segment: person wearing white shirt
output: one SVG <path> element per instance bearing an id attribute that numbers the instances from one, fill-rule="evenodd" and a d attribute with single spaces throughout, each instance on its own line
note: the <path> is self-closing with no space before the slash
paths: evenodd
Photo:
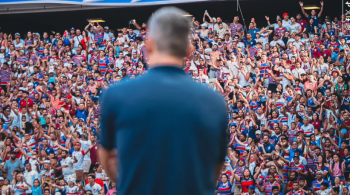
<path id="1" fill-rule="evenodd" d="M 294 33 L 298 34 L 301 32 L 301 28 L 302 29 L 300 24 L 296 22 L 295 18 L 293 17 L 291 17 L 291 24 L 289 25 L 290 33 Z"/>
<path id="2" fill-rule="evenodd" d="M 285 27 L 289 32 L 289 28 L 291 24 L 291 19 L 290 21 L 288 13 L 284 13 L 283 15 L 282 26 Z"/>
<path id="3" fill-rule="evenodd" d="M 63 149 L 61 155 L 62 158 L 61 163 L 62 169 L 62 173 L 66 181 L 70 181 L 74 178 L 75 178 L 73 166 L 73 159 L 70 157 L 69 156 L 68 151 L 64 150 Z"/>
<path id="4" fill-rule="evenodd" d="M 33 186 L 34 181 L 35 179 L 39 179 L 39 173 L 35 170 L 33 170 L 31 164 L 29 163 L 27 163 L 25 167 L 26 169 L 23 175 L 25 183 L 30 184 L 28 185 Z M 30 187 L 26 192 L 28 194 L 32 193 L 32 191 Z"/>
<path id="5" fill-rule="evenodd" d="M 23 181 L 23 176 L 22 174 L 18 174 L 17 173 L 16 178 L 14 178 L 13 184 L 11 186 L 11 190 L 13 195 L 21 195 L 25 194 L 26 191 L 29 190 L 29 186 Z"/>
<path id="6" fill-rule="evenodd" d="M 90 169 L 91 163 L 90 152 L 87 152 L 84 156 L 83 165 L 84 175 L 84 179 L 88 178 L 87 177 L 87 175 Z M 82 148 L 85 151 L 87 151 L 90 146 L 92 145 L 91 140 L 88 139 L 88 135 L 85 133 L 84 132 L 81 136 L 82 139 L 80 141 Z"/>
<path id="7" fill-rule="evenodd" d="M 76 50 L 79 46 L 80 44 L 81 46 L 81 41 L 84 39 L 82 35 L 81 36 L 81 32 L 78 28 L 76 31 L 76 35 L 73 39 L 74 43 L 73 46 L 73 50 Z"/>
<path id="8" fill-rule="evenodd" d="M 293 46 L 295 46 L 299 51 L 301 47 L 301 46 L 305 44 L 300 40 L 300 36 L 298 35 L 295 36 L 295 41 L 293 42 Z"/>
<path id="9" fill-rule="evenodd" d="M 89 191 L 91 191 L 93 195 L 101 194 L 103 193 L 102 189 L 103 190 L 101 186 L 99 184 L 95 183 L 95 177 L 96 179 L 95 175 L 92 174 L 88 176 L 89 185 L 88 183 L 85 187 L 85 191 L 91 190 Z"/>
<path id="10" fill-rule="evenodd" d="M 306 72 L 300 67 L 300 63 L 296 63 L 296 68 L 292 70 L 292 74 L 297 78 L 300 78 L 298 77 L 302 75 L 300 74 L 306 74 Z"/>
<path id="11" fill-rule="evenodd" d="M 90 151 L 91 147 L 91 145 L 86 151 L 82 150 L 81 149 L 81 143 L 79 142 L 77 143 L 76 143 L 74 147 L 74 151 L 72 155 L 74 164 L 73 163 L 73 167 L 75 171 L 76 176 L 76 180 L 77 182 L 82 180 L 83 179 L 83 175 L 84 171 L 83 168 L 84 156 Z"/>
<path id="12" fill-rule="evenodd" d="M 274 35 L 273 40 L 270 42 L 270 46 L 276 46 L 277 44 L 283 47 L 285 46 L 285 44 L 282 40 L 278 39 L 278 35 Z"/>

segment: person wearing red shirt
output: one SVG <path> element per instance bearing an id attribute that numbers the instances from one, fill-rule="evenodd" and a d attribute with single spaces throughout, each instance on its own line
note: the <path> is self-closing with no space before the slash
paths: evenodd
<path id="1" fill-rule="evenodd" d="M 320 46 L 320 53 L 323 58 L 324 58 L 325 62 L 330 55 L 331 57 L 331 52 L 328 50 L 326 50 L 324 45 L 322 43 Z"/>
<path id="2" fill-rule="evenodd" d="M 308 22 L 304 19 L 302 19 L 302 17 L 300 13 L 299 12 L 296 16 L 296 20 L 297 18 L 296 22 L 301 25 L 301 29 L 302 27 L 301 32 L 305 31 L 304 30 L 305 26 L 307 26 Z"/>
<path id="3" fill-rule="evenodd" d="M 20 99 L 20 108 L 31 107 L 33 106 L 34 102 L 28 98 L 29 94 L 27 91 L 22 91 L 23 95 L 21 96 L 23 97 L 21 101 Z"/>

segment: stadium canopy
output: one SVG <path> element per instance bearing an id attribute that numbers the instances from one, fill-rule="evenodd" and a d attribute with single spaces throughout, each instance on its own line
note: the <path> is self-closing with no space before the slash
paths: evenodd
<path id="1" fill-rule="evenodd" d="M 209 1 L 207 0 L 4 0 L 0 2 L 0 14 L 11 14 L 28 13 L 49 12 L 70 11 L 81 10 L 102 9 L 124 7 L 140 6 L 155 5 L 172 4 L 181 3 L 192 3 L 196 2 Z"/>

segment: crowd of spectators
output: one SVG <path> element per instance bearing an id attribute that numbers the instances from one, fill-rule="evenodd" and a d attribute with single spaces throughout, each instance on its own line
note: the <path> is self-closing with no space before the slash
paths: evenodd
<path id="1" fill-rule="evenodd" d="M 192 32 L 189 36 L 191 53 L 184 61 L 184 74 L 220 93 L 227 104 L 228 134 L 227 156 L 220 171 L 215 194 L 242 194 L 337 195 L 348 195 L 350 190 L 350 153 L 349 138 L 350 84 L 349 23 L 344 15 L 337 17 L 322 16 L 324 4 L 320 2 L 320 10 L 307 13 L 300 1 L 301 13 L 294 16 L 284 13 L 273 22 L 265 15 L 266 23 L 258 25 L 253 18 L 247 27 L 241 24 L 237 15 L 232 22 L 224 22 L 221 17 L 213 17 L 205 10 L 202 21 L 192 19 Z M 134 20 L 130 20 L 131 29 L 124 28 L 119 32 L 91 21 L 83 30 L 72 28 L 68 31 L 47 33 L 29 32 L 25 35 L 0 32 L 0 82 L 0 134 L 1 164 L 0 190 L 2 195 L 81 194 L 116 194 L 116 183 L 109 180 L 98 160 L 98 138 L 100 130 L 100 98 L 108 86 L 135 79 L 147 72 L 148 62 L 145 42 L 147 38 L 147 24 L 139 24 Z"/>

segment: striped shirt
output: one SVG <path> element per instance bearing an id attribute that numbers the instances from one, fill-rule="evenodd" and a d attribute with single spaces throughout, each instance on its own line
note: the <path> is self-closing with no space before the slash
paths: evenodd
<path id="1" fill-rule="evenodd" d="M 218 185 L 218 191 L 219 195 L 230 195 L 231 193 L 232 184 L 229 182 L 225 183 L 225 184 L 222 182 L 221 181 Z"/>
<path id="2" fill-rule="evenodd" d="M 6 85 L 10 82 L 11 78 L 11 73 L 12 73 L 10 69 L 9 68 L 5 70 L 4 68 L 1 68 L 0 79 L 1 77 L 1 85 Z"/>
<path id="3" fill-rule="evenodd" d="M 236 34 L 237 36 L 237 33 L 238 31 L 243 32 L 244 29 L 243 28 L 242 24 L 239 24 L 231 23 L 229 27 L 231 30 L 231 35 L 233 38 Z"/>

